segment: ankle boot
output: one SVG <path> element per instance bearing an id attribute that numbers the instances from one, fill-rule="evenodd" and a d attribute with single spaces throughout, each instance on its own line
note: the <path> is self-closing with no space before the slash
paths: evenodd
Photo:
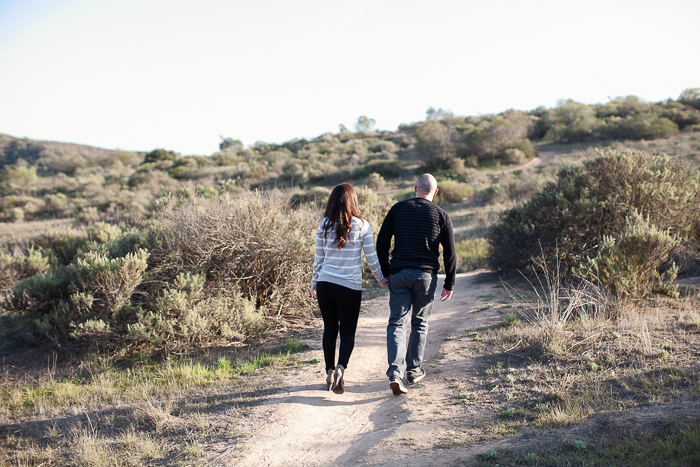
<path id="1" fill-rule="evenodd" d="M 334 377 L 334 381 L 332 389 L 334 393 L 339 394 L 344 394 L 344 373 L 345 367 L 344 369 L 343 365 L 338 364 L 335 371 Z"/>
<path id="2" fill-rule="evenodd" d="M 327 379 L 326 377 L 327 390 L 330 391 L 332 387 L 333 383 L 334 370 L 333 369 L 329 369 L 328 371 L 327 369 Z"/>

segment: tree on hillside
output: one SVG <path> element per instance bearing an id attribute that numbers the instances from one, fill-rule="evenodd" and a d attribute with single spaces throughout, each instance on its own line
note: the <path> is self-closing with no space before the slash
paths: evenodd
<path id="1" fill-rule="evenodd" d="M 677 101 L 685 105 L 693 107 L 700 110 L 700 88 L 690 88 L 683 91 L 679 97 Z"/>
<path id="2" fill-rule="evenodd" d="M 361 133 L 368 132 L 372 130 L 376 123 L 375 119 L 364 116 L 360 116 L 355 126 L 356 132 Z"/>
<path id="3" fill-rule="evenodd" d="M 180 154 L 173 151 L 169 151 L 164 149 L 156 149 L 146 154 L 144 159 L 144 163 L 150 163 L 166 161 L 173 161 L 178 159 L 182 156 Z"/>
<path id="4" fill-rule="evenodd" d="M 243 143 L 239 140 L 235 140 L 232 138 L 224 138 L 222 135 L 222 141 L 220 144 L 220 150 L 224 150 L 228 149 L 232 150 L 237 151 L 243 150 Z"/>
<path id="5" fill-rule="evenodd" d="M 431 106 L 426 112 L 426 120 L 441 120 L 446 117 L 454 115 L 451 111 L 440 108 L 436 110 Z"/>

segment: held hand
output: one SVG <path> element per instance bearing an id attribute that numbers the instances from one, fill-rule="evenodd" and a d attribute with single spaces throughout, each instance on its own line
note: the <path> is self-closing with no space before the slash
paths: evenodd
<path id="1" fill-rule="evenodd" d="M 440 299 L 442 302 L 450 300 L 453 294 L 453 291 L 449 291 L 447 290 L 443 287 Z"/>
<path id="2" fill-rule="evenodd" d="M 388 281 L 386 280 L 382 283 L 381 281 L 379 284 L 380 286 L 385 288 L 388 287 Z"/>
<path id="3" fill-rule="evenodd" d="M 316 298 L 317 298 L 316 290 L 314 289 L 312 292 L 313 297 Z"/>

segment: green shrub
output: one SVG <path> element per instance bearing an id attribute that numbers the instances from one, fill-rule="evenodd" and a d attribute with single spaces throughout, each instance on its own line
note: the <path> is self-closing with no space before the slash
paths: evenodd
<path id="1" fill-rule="evenodd" d="M 677 268 L 672 264 L 663 278 L 659 271 L 660 266 L 666 263 L 671 252 L 679 246 L 680 238 L 666 230 L 659 230 L 640 215 L 634 208 L 627 217 L 625 228 L 617 238 L 610 235 L 605 235 L 596 256 L 575 269 L 575 274 L 586 279 L 595 280 L 608 287 L 617 296 L 643 297 L 657 291 L 672 296 L 678 296 L 676 288 L 671 285 L 677 274 Z"/>
<path id="2" fill-rule="evenodd" d="M 486 240 L 480 238 L 476 239 L 466 239 L 456 242 L 457 268 L 457 272 L 466 272 L 478 269 L 485 268 L 487 264 L 487 258 L 488 250 Z"/>
<path id="3" fill-rule="evenodd" d="M 159 294 L 151 310 L 138 310 L 136 323 L 128 325 L 128 334 L 129 338 L 147 345 L 170 350 L 181 350 L 193 345 L 226 343 L 233 341 L 243 341 L 249 338 L 259 336 L 267 330 L 268 326 L 264 320 L 264 309 L 257 309 L 252 301 L 242 298 L 238 290 L 227 292 L 225 288 L 205 291 L 205 277 L 196 274 L 184 273 L 177 276 L 173 285 Z"/>
<path id="4" fill-rule="evenodd" d="M 649 224 L 660 230 L 670 230 L 682 239 L 689 239 L 698 221 L 698 205 L 700 201 L 700 174 L 681 162 L 673 161 L 668 156 L 654 156 L 638 151 L 599 151 L 596 158 L 586 161 L 582 167 L 565 168 L 560 171 L 556 182 L 552 182 L 523 204 L 505 211 L 487 233 L 490 251 L 489 266 L 498 271 L 527 270 L 532 264 L 532 259 L 543 255 L 559 261 L 565 274 L 597 255 L 598 247 L 606 235 L 618 240 L 627 225 L 627 217 L 631 209 L 636 209 Z"/>
<path id="5" fill-rule="evenodd" d="M 376 173 L 385 178 L 393 179 L 398 177 L 401 169 L 401 162 L 396 160 L 390 160 L 382 159 L 380 160 L 376 160 L 365 164 L 361 166 L 352 174 L 353 178 L 359 178 L 370 175 L 372 173 Z"/>
<path id="6" fill-rule="evenodd" d="M 87 294 L 93 297 L 95 304 L 89 308 L 101 307 L 102 311 L 93 315 L 101 318 L 116 319 L 116 314 L 128 303 L 133 292 L 142 280 L 147 266 L 147 261 L 149 254 L 146 250 L 140 249 L 134 253 L 129 253 L 122 257 L 114 258 L 109 258 L 108 254 L 97 252 L 88 252 L 80 256 L 71 264 L 67 267 L 67 271 L 72 280 L 72 284 L 80 293 Z"/>
<path id="7" fill-rule="evenodd" d="M 163 149 L 156 149 L 146 154 L 143 163 L 145 164 L 166 161 L 172 161 L 180 159 L 181 155 L 177 153 Z"/>
<path id="8" fill-rule="evenodd" d="M 43 252 L 31 246 L 24 252 L 9 254 L 0 254 L 0 297 L 8 292 L 19 281 L 27 278 L 39 273 L 46 273 L 49 269 L 49 258 L 42 253 Z"/>
<path id="9" fill-rule="evenodd" d="M 700 88 L 688 88 L 682 92 L 678 99 L 678 102 L 683 104 L 694 108 L 700 110 Z"/>
<path id="10" fill-rule="evenodd" d="M 436 204 L 453 203 L 458 203 L 463 202 L 465 197 L 472 197 L 475 193 L 473 189 L 466 184 L 452 180 L 439 181 L 438 186 L 439 190 L 437 195 L 434 200 Z"/>
<path id="11" fill-rule="evenodd" d="M 418 125 L 416 130 L 417 148 L 419 153 L 419 157 L 426 170 L 442 170 L 448 168 L 451 160 L 456 157 L 456 149 L 455 142 L 458 137 L 457 132 L 447 127 L 436 120 L 428 120 Z"/>
<path id="12" fill-rule="evenodd" d="M 366 183 L 368 187 L 375 191 L 381 190 L 386 184 L 385 179 L 378 173 L 374 172 L 369 175 Z"/>
<path id="13" fill-rule="evenodd" d="M 72 333 L 71 329 L 80 324 L 89 321 L 103 321 L 107 327 L 118 325 L 120 321 L 119 313 L 125 305 L 129 304 L 132 293 L 142 280 L 147 264 L 148 253 L 144 250 L 140 250 L 134 254 L 128 254 L 124 257 L 111 259 L 101 252 L 90 252 L 79 256 L 67 267 L 60 265 L 47 274 L 40 273 L 19 282 L 14 286 L 10 302 L 13 308 L 37 317 L 35 323 L 39 334 L 49 334 L 54 338 L 65 339 Z"/>
<path id="14" fill-rule="evenodd" d="M 509 148 L 504 151 L 502 159 L 504 163 L 509 164 L 515 164 L 519 165 L 524 163 L 527 161 L 527 157 L 525 153 L 521 150 L 517 148 Z"/>
<path id="15" fill-rule="evenodd" d="M 31 244 L 45 251 L 47 255 L 59 264 L 66 265 L 70 264 L 74 259 L 80 250 L 84 248 L 89 241 L 87 235 L 73 230 L 57 231 L 51 230 L 31 240 Z"/>
<path id="16" fill-rule="evenodd" d="M 16 269 L 19 277 L 28 277 L 35 274 L 47 272 L 49 268 L 49 258 L 43 254 L 40 250 L 36 249 L 32 246 L 30 246 L 24 255 L 19 256 L 15 255 L 4 255 L 0 256 L 0 263 L 3 267 Z"/>

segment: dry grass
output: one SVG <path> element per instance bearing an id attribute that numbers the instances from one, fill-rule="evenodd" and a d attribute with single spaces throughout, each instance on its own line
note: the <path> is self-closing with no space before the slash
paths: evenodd
<path id="1" fill-rule="evenodd" d="M 103 359 L 58 370 L 54 367 L 13 376 L 10 368 L 5 368 L 5 381 L 0 386 L 0 397 L 2 408 L 0 415 L 0 465 L 33 465 L 121 466 L 190 464 L 199 461 L 208 445 L 226 441 L 230 445 L 243 442 L 247 434 L 240 432 L 230 433 L 228 427 L 232 422 L 245 415 L 248 405 L 278 387 L 280 372 L 305 364 L 298 354 L 288 353 L 303 349 L 297 341 L 288 341 L 281 353 L 263 355 L 231 364 L 230 355 L 213 354 L 196 361 L 170 361 L 120 368 Z"/>
<path id="2" fill-rule="evenodd" d="M 531 428 L 558 428 L 580 423 L 594 416 L 624 412 L 642 406 L 664 404 L 696 398 L 700 395 L 700 367 L 697 350 L 700 346 L 700 298 L 696 295 L 679 300 L 660 298 L 639 302 L 617 303 L 616 315 L 576 313 L 569 314 L 567 320 L 551 320 L 552 313 L 530 314 L 542 302 L 537 293 L 518 320 L 509 315 L 500 327 L 464 337 L 461 352 L 481 354 L 483 365 L 478 376 L 458 383 L 455 388 L 458 399 L 467 406 L 486 400 L 493 402 L 493 415 L 481 423 L 481 439 L 499 438 Z M 558 306 L 559 318 L 566 316 L 566 307 Z M 575 296 L 576 290 L 558 295 Z M 523 294 L 529 285 L 520 282 Z"/>

